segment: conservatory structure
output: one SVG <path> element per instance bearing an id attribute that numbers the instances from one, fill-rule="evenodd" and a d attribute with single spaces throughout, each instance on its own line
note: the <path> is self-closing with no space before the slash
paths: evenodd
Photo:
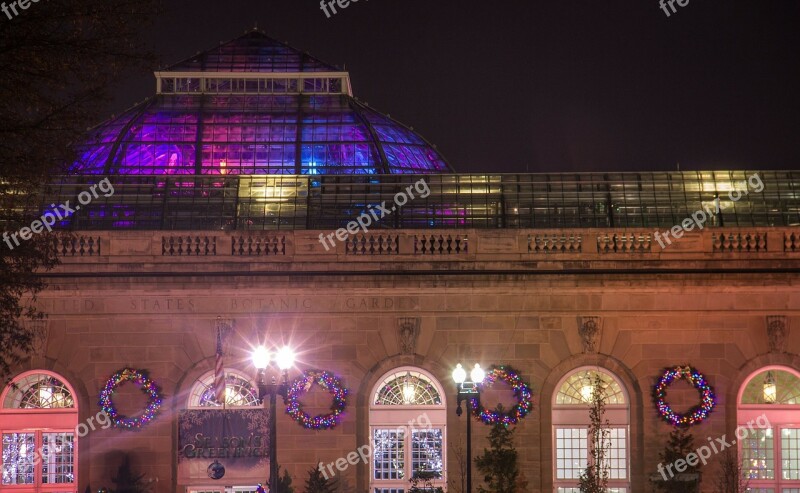
<path id="1" fill-rule="evenodd" d="M 512 428 L 521 492 L 576 493 L 580 475 L 594 460 L 589 408 L 595 402 L 604 402 L 606 468 L 612 493 L 641 493 L 676 477 L 711 493 L 726 461 L 740 463 L 752 493 L 799 493 L 800 484 L 800 173 L 788 171 L 497 174 L 456 172 L 440 151 L 413 129 L 355 98 L 348 73 L 254 30 L 156 73 L 156 92 L 150 98 L 91 130 L 76 162 L 42 199 L 37 215 L 57 214 L 56 226 L 70 234 L 52 237 L 62 263 L 44 276 L 48 286 L 34 301 L 48 318 L 28 321 L 37 348 L 0 391 L 1 491 L 15 493 L 74 493 L 113 488 L 123 463 L 155 492 L 250 493 L 268 481 L 271 445 L 298 493 L 314 470 L 337 483 L 341 492 L 408 493 L 420 474 L 450 493 L 467 492 L 467 424 L 470 420 L 472 457 L 482 456 L 495 422 Z M 698 456 L 670 464 L 660 458 L 677 428 L 690 431 Z M 479 364 L 485 373 L 474 386 L 481 398 L 466 408 L 453 375 L 459 363 L 468 370 Z M 272 415 L 268 392 L 287 383 Z M 486 476 L 472 463 L 473 492 Z M 73 211 L 56 210 L 68 200 Z"/>

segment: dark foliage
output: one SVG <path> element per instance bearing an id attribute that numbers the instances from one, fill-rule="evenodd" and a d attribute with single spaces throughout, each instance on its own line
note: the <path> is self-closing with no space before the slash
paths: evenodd
<path id="1" fill-rule="evenodd" d="M 305 493 L 335 493 L 338 489 L 338 481 L 334 478 L 328 478 L 323 475 L 321 470 L 318 468 L 311 468 L 308 472 L 309 476 L 306 481 L 305 488 Z"/>
<path id="2" fill-rule="evenodd" d="M 608 487 L 609 473 L 606 460 L 610 447 L 610 425 L 605 416 L 605 394 L 600 376 L 595 376 L 592 388 L 591 400 L 589 406 L 590 423 L 588 433 L 591 445 L 590 450 L 591 461 L 580 475 L 579 486 L 581 493 L 605 493 Z"/>
<path id="3" fill-rule="evenodd" d="M 659 455 L 662 465 L 673 464 L 680 459 L 686 461 L 686 457 L 691 453 L 695 452 L 693 435 L 689 433 L 687 428 L 681 427 L 677 427 L 671 432 L 665 448 Z M 685 472 L 680 474 L 682 476 L 668 477 L 667 481 L 659 482 L 655 483 L 655 487 L 659 492 L 668 493 L 692 493 L 697 491 L 697 485 L 698 481 L 685 481 L 685 477 L 699 472 L 701 466 L 699 462 L 694 466 L 687 463 Z"/>
<path id="4" fill-rule="evenodd" d="M 513 444 L 514 429 L 509 428 L 499 423 L 493 425 L 488 437 L 489 443 L 489 448 L 484 450 L 483 454 L 475 459 L 476 468 L 483 474 L 485 486 L 480 486 L 478 490 L 481 493 L 517 493 L 521 489 L 517 459 L 518 453 Z M 504 412 L 502 405 L 498 405 L 496 411 L 500 413 Z"/>
<path id="5" fill-rule="evenodd" d="M 292 479 L 287 470 L 285 468 L 282 475 L 280 475 L 280 467 L 278 464 L 278 472 L 277 493 L 294 493 L 294 487 L 292 487 Z M 263 485 L 268 485 L 269 481 L 267 480 Z"/>
<path id="6" fill-rule="evenodd" d="M 83 140 L 87 129 L 107 116 L 102 109 L 107 101 L 110 85 L 131 70 L 152 66 L 153 57 L 136 42 L 136 32 L 154 16 L 158 0 L 122 0 L 111 2 L 104 0 L 50 0 L 32 4 L 11 19 L 3 18 L 0 22 L 0 233 L 16 233 L 42 213 L 38 200 L 43 186 L 75 159 L 74 144 Z M 58 263 L 52 236 L 41 234 L 10 248 L 5 241 L 0 242 L 0 381 L 7 379 L 11 368 L 32 351 L 32 336 L 20 318 L 38 318 L 43 315 L 32 307 L 32 300 L 45 286 L 35 273 L 49 270 Z"/>
<path id="7" fill-rule="evenodd" d="M 428 471 L 416 471 L 410 481 L 411 488 L 409 489 L 409 493 L 444 493 L 443 487 L 434 487 L 433 482 L 435 478 L 435 473 Z"/>
<path id="8" fill-rule="evenodd" d="M 720 461 L 714 486 L 714 493 L 744 493 L 748 491 L 749 487 L 749 481 L 738 458 L 737 451 L 729 449 L 720 455 Z"/>
<path id="9" fill-rule="evenodd" d="M 147 493 L 151 491 L 151 485 L 143 482 L 144 474 L 138 475 L 133 472 L 130 465 L 130 457 L 126 455 L 122 463 L 118 469 L 117 476 L 111 479 L 115 487 L 110 493 Z"/>

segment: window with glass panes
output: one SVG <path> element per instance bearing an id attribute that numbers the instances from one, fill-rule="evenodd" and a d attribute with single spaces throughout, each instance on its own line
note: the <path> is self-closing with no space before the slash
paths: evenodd
<path id="1" fill-rule="evenodd" d="M 74 431 L 77 424 L 77 410 L 70 387 L 59 376 L 46 372 L 34 371 L 22 374 L 13 380 L 0 397 L 2 404 L 0 411 L 0 491 L 11 490 L 23 493 L 41 493 L 46 492 L 77 493 L 77 438 Z"/>
<path id="2" fill-rule="evenodd" d="M 589 434 L 589 408 L 594 382 L 599 381 L 601 386 L 606 406 L 606 419 L 610 422 L 605 463 L 609 476 L 609 493 L 627 493 L 630 487 L 629 428 L 629 415 L 628 400 L 619 379 L 605 370 L 593 367 L 577 369 L 563 379 L 554 397 L 553 406 L 553 470 L 555 493 L 579 493 L 578 482 L 580 476 L 592 459 L 591 448 L 592 438 Z"/>
<path id="3" fill-rule="evenodd" d="M 426 472 L 433 476 L 433 485 L 442 487 L 446 486 L 445 454 L 446 432 L 446 411 L 441 387 L 431 375 L 419 368 L 406 367 L 393 370 L 382 377 L 373 391 L 370 407 L 370 431 L 372 451 L 370 459 L 370 491 L 374 493 L 406 493 L 410 488 L 410 481 L 417 472 Z"/>
<path id="4" fill-rule="evenodd" d="M 214 371 L 208 372 L 196 381 L 191 390 L 187 407 L 196 409 L 214 407 L 238 408 L 247 407 L 259 407 L 258 391 L 256 385 L 242 373 L 227 367 L 224 371 L 225 387 L 225 397 L 222 405 L 215 397 L 214 378 Z"/>
<path id="5" fill-rule="evenodd" d="M 748 492 L 757 493 L 800 493 L 800 372 L 790 368 L 774 366 L 760 369 L 747 380 L 740 392 L 738 412 L 739 435 L 738 445 L 744 473 L 748 480 L 749 487 Z"/>

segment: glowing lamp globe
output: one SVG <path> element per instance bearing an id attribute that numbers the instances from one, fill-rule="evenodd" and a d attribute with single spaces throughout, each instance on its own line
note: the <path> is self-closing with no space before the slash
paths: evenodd
<path id="1" fill-rule="evenodd" d="M 463 368 L 461 364 L 457 364 L 457 367 L 453 371 L 452 375 L 454 380 L 456 384 L 462 384 L 466 379 L 466 372 Z"/>
<path id="2" fill-rule="evenodd" d="M 270 360 L 270 353 L 264 346 L 260 346 L 254 350 L 252 356 L 252 360 L 254 365 L 257 369 L 262 370 L 266 369 L 269 364 Z"/>
<path id="3" fill-rule="evenodd" d="M 277 352 L 275 357 L 275 361 L 277 365 L 280 370 L 287 370 L 294 366 L 295 359 L 295 355 L 292 349 L 287 346 L 285 346 Z"/>
<path id="4" fill-rule="evenodd" d="M 774 404 L 777 400 L 777 384 L 774 375 L 771 371 L 767 373 L 763 386 L 763 398 L 765 403 L 770 404 Z"/>
<path id="5" fill-rule="evenodd" d="M 477 383 L 482 383 L 486 376 L 485 371 L 481 368 L 479 364 L 475 364 L 475 367 L 472 369 L 470 374 L 472 382 Z"/>

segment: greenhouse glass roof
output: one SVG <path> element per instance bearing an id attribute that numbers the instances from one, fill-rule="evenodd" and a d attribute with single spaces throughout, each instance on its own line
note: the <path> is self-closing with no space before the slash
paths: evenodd
<path id="1" fill-rule="evenodd" d="M 394 229 L 501 228 L 564 229 L 587 228 L 670 228 L 701 209 L 720 208 L 708 227 L 800 226 L 800 174 L 788 171 L 691 171 L 626 173 L 456 174 L 434 147 L 411 129 L 354 98 L 348 73 L 255 31 L 155 73 L 157 94 L 92 130 L 68 176 L 58 177 L 32 208 L 31 215 L 71 201 L 103 179 L 113 183 L 114 194 L 99 197 L 57 223 L 55 227 L 77 230 L 223 230 L 334 229 L 344 227 L 367 210 L 395 201 L 398 193 L 424 184 L 429 193 L 421 195 L 373 227 Z M 734 200 L 730 195 L 736 191 L 748 191 Z"/>
<path id="2" fill-rule="evenodd" d="M 424 174 L 453 172 L 438 150 L 412 129 L 373 109 L 353 97 L 348 73 L 255 31 L 156 73 L 158 94 L 93 129 L 88 140 L 81 148 L 80 159 L 71 166 L 71 174 L 152 175 L 251 175 L 274 174 L 316 175 L 367 174 Z"/>
<path id="3" fill-rule="evenodd" d="M 333 230 L 343 227 L 373 207 L 395 203 L 397 193 L 424 183 L 431 193 L 417 197 L 375 225 L 379 229 L 430 229 L 475 228 L 498 229 L 671 228 L 698 211 L 719 205 L 719 211 L 705 225 L 709 227 L 800 226 L 800 173 L 788 171 L 685 171 L 679 172 L 515 174 L 357 175 L 166 176 L 110 176 L 116 193 L 108 197 L 101 196 L 57 226 L 77 230 L 265 230 L 286 229 Z M 42 201 L 40 211 L 48 205 L 72 200 L 102 178 L 95 175 L 64 177 Z M 745 190 L 736 202 L 731 197 L 732 190 Z"/>

